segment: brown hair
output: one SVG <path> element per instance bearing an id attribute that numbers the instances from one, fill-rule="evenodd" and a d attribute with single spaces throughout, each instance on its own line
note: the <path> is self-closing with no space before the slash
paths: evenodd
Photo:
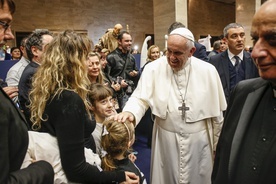
<path id="1" fill-rule="evenodd" d="M 88 95 L 89 97 L 89 99 L 92 105 L 95 106 L 96 101 L 99 101 L 104 99 L 108 97 L 113 95 L 113 94 L 112 90 L 108 87 L 102 84 L 98 83 L 95 83 L 91 85 L 91 88 Z"/>
<path id="2" fill-rule="evenodd" d="M 6 2 L 9 8 L 10 13 L 13 14 L 14 14 L 14 13 L 16 9 L 16 8 L 15 4 L 13 0 L 0 0 L 0 4 L 1 8 L 1 10 Z"/>
<path id="3" fill-rule="evenodd" d="M 134 127 L 132 122 L 127 121 L 124 123 L 116 121 L 112 119 L 103 122 L 103 135 L 101 140 L 101 144 L 102 148 L 108 153 L 102 158 L 102 166 L 103 170 L 108 171 L 110 171 L 116 169 L 116 166 L 114 162 L 114 158 L 119 155 L 123 153 L 126 157 L 129 152 L 129 141 L 132 141 L 134 138 Z"/>

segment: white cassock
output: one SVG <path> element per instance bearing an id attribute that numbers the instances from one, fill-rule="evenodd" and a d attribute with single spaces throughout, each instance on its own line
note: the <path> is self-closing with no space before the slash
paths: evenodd
<path id="1" fill-rule="evenodd" d="M 183 69 L 175 73 L 173 72 L 171 67 L 168 65 L 166 57 L 162 57 L 148 64 L 145 68 L 136 89 L 128 101 L 123 111 L 128 111 L 134 114 L 136 123 L 140 121 L 148 107 L 152 108 L 152 113 L 156 116 L 153 130 L 151 164 L 151 184 L 174 184 L 178 183 L 201 184 L 207 184 L 211 183 L 211 175 L 213 164 L 212 157 L 212 153 L 215 149 L 218 137 L 219 136 L 223 120 L 222 112 L 226 109 L 226 102 L 220 79 L 215 68 L 210 64 L 194 57 L 189 58 Z M 186 106 L 190 108 L 186 112 L 186 116 L 183 121 L 181 111 L 177 109 L 181 106 L 182 102 L 179 89 L 185 98 Z M 186 96 L 184 95 L 187 87 Z"/>

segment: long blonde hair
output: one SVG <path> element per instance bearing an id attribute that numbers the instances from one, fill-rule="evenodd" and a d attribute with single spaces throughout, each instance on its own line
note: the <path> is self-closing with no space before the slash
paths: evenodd
<path id="1" fill-rule="evenodd" d="M 31 120 L 33 124 L 31 129 L 37 130 L 41 128 L 41 122 L 47 120 L 43 118 L 43 114 L 46 106 L 47 101 L 53 99 L 56 95 L 60 95 L 63 90 L 70 90 L 75 92 L 82 98 L 84 102 L 86 107 L 87 113 L 89 113 L 90 105 L 87 99 L 89 80 L 87 76 L 87 68 L 85 63 L 92 44 L 91 40 L 86 36 L 78 34 L 70 30 L 67 30 L 62 33 L 58 34 L 47 47 L 42 58 L 42 65 L 38 69 L 34 76 L 32 85 L 32 89 L 30 93 L 30 102 Z"/>

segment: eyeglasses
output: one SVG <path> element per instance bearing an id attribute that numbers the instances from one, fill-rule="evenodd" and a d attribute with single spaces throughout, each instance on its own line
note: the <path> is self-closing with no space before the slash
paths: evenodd
<path id="1" fill-rule="evenodd" d="M 4 30 L 5 33 L 11 26 L 11 25 L 5 22 L 1 21 L 0 20 L 0 25 L 3 26 Z"/>

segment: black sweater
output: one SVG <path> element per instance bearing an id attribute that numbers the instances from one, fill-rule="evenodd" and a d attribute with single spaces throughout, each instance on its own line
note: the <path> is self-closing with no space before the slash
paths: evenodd
<path id="1" fill-rule="evenodd" d="M 122 171 L 107 172 L 103 171 L 102 172 L 95 166 L 91 165 L 85 161 L 84 152 L 84 148 L 86 140 L 91 140 L 90 144 L 94 143 L 94 141 L 91 134 L 95 127 L 95 125 L 91 125 L 92 121 L 88 117 L 83 100 L 82 100 L 78 94 L 72 91 L 64 90 L 61 94 L 48 102 L 45 108 L 44 115 L 43 113 L 44 118 L 47 118 L 46 122 L 42 122 L 41 129 L 40 131 L 49 133 L 52 135 L 57 137 L 58 144 L 60 152 L 61 163 L 65 173 L 68 179 L 73 182 L 90 183 L 105 183 L 120 182 L 125 181 L 125 173 Z"/>

